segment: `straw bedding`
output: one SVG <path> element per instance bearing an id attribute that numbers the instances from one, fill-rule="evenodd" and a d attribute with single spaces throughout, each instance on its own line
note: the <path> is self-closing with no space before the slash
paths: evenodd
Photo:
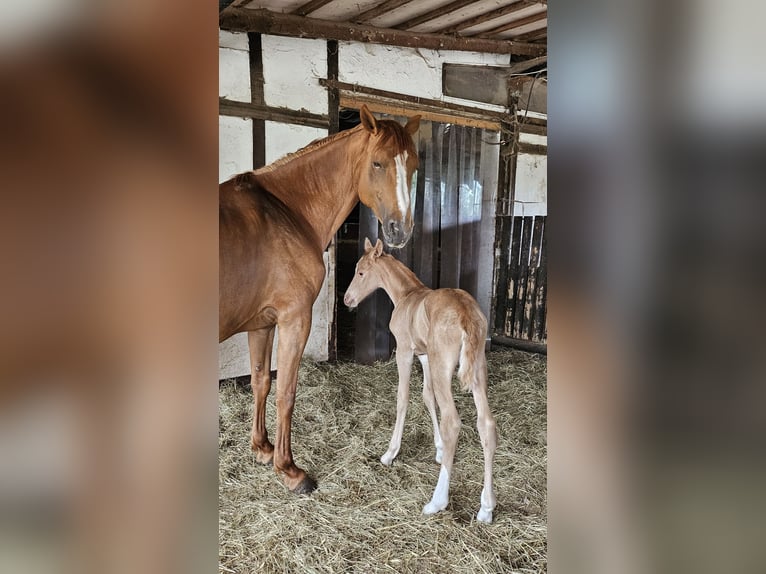
<path id="1" fill-rule="evenodd" d="M 287 491 L 270 467 L 260 466 L 249 448 L 253 398 L 249 386 L 226 380 L 219 387 L 219 572 L 252 573 L 407 572 L 448 573 L 545 572 L 546 566 L 546 358 L 517 351 L 503 350 L 488 353 L 489 401 L 497 422 L 498 440 L 494 471 L 497 500 L 493 525 L 484 525 L 475 521 L 483 479 L 483 457 L 475 422 L 476 413 L 472 397 L 453 381 L 453 392 L 462 421 L 447 510 L 433 516 L 422 516 L 421 509 L 430 499 L 438 478 L 431 423 L 422 401 L 422 374 L 418 361 L 414 362 L 409 405 L 400 454 L 390 468 L 382 465 L 378 458 L 386 451 L 395 419 L 397 376 L 395 360 L 366 367 L 350 363 L 322 364 L 302 361 L 293 420 L 293 452 L 297 463 L 317 480 L 320 488 L 310 496 L 297 496 Z M 275 412 L 273 387 L 267 405 L 267 429 L 273 439 Z"/>

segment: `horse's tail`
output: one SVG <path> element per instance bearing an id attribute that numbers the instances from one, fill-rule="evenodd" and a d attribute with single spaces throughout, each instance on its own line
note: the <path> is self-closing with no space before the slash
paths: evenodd
<path id="1" fill-rule="evenodd" d="M 479 312 L 477 317 L 462 316 L 461 325 L 463 331 L 459 362 L 458 377 L 461 383 L 462 390 L 473 390 L 479 381 L 478 377 L 486 370 L 486 359 L 484 350 L 487 327 L 487 322 L 483 315 Z"/>

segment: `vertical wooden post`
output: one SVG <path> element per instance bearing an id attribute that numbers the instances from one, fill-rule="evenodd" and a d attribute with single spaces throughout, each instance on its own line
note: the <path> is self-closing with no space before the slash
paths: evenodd
<path id="1" fill-rule="evenodd" d="M 251 90 L 251 103 L 265 105 L 263 83 L 264 85 L 262 52 L 261 34 L 257 33 L 248 33 L 249 55 L 250 84 Z M 256 169 L 265 165 L 265 120 L 252 118 L 253 146 L 253 167 Z"/>
<path id="2" fill-rule="evenodd" d="M 330 337 L 328 343 L 328 360 L 333 362 L 337 360 L 337 346 L 338 302 L 337 287 L 338 283 L 337 270 L 337 232 L 328 247 L 329 255 L 329 261 L 331 265 L 335 265 L 334 269 L 335 277 L 335 292 L 331 295 L 334 299 L 333 311 L 330 323 Z M 328 87 L 328 115 L 329 121 L 328 134 L 336 134 L 339 130 L 340 97 L 338 87 Z M 329 80 L 337 82 L 339 74 L 338 41 L 334 40 L 327 40 L 327 75 Z"/>

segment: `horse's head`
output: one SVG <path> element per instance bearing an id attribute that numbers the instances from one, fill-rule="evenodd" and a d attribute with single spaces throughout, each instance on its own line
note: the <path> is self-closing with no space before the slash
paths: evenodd
<path id="1" fill-rule="evenodd" d="M 419 162 L 412 136 L 419 128 L 420 116 L 413 116 L 404 127 L 392 120 L 376 120 L 367 107 L 363 105 L 360 112 L 362 126 L 371 134 L 362 156 L 360 167 L 359 197 L 364 204 L 371 208 L 382 225 L 384 240 L 389 247 L 400 248 L 406 244 L 412 233 L 413 225 L 410 188 L 413 175 Z"/>
<path id="2" fill-rule="evenodd" d="M 368 238 L 365 238 L 365 251 L 357 264 L 354 276 L 344 295 L 344 302 L 348 307 L 353 308 L 357 307 L 360 302 L 382 285 L 380 265 L 376 265 L 379 259 L 383 255 L 383 245 L 378 238 L 375 246 L 372 245 Z"/>

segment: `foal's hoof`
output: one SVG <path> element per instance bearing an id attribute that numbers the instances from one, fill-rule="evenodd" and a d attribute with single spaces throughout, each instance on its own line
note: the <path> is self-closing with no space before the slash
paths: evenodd
<path id="1" fill-rule="evenodd" d="M 306 475 L 304 479 L 294 488 L 292 490 L 293 493 L 298 494 L 311 494 L 317 487 L 317 483 L 310 476 Z"/>

